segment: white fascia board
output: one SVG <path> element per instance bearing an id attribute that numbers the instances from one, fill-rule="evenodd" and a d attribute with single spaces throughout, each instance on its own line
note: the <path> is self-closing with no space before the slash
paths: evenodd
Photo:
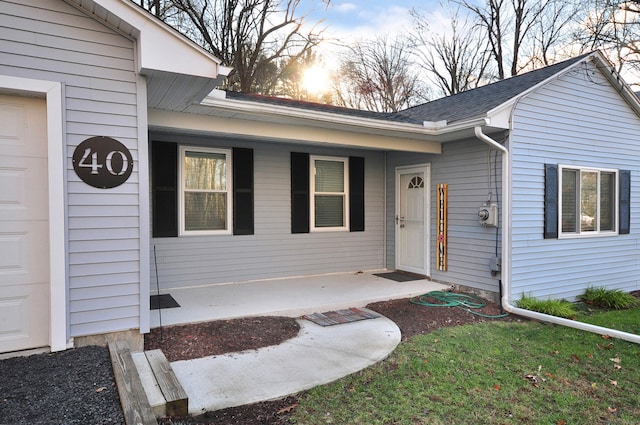
<path id="1" fill-rule="evenodd" d="M 445 124 L 441 126 L 426 127 L 422 124 L 380 120 L 346 115 L 336 113 L 282 106 L 271 104 L 265 104 L 249 101 L 221 98 L 219 93 L 213 93 L 202 100 L 201 105 L 238 113 L 253 114 L 264 117 L 267 121 L 278 122 L 278 118 L 297 118 L 321 126 L 341 124 L 355 129 L 360 128 L 369 132 L 373 129 L 383 131 L 391 131 L 400 134 L 411 134 L 436 139 L 440 136 L 449 133 L 466 129 L 471 129 L 477 125 L 487 125 L 487 118 L 481 117 L 450 124 L 443 121 L 437 124 Z"/>
<path id="2" fill-rule="evenodd" d="M 409 123 L 386 121 L 360 117 L 351 116 L 328 112 L 289 107 L 271 104 L 265 104 L 249 101 L 244 101 L 224 98 L 220 98 L 218 94 L 206 96 L 201 105 L 234 112 L 243 113 L 254 114 L 266 117 L 270 116 L 274 118 L 279 116 L 289 118 L 298 118 L 302 119 L 335 124 L 343 124 L 356 127 L 364 127 L 385 130 L 397 129 L 395 130 L 405 129 L 410 131 L 423 128 L 420 125 Z M 277 123 L 277 118 L 269 120 Z"/>
<path id="3" fill-rule="evenodd" d="M 424 121 L 423 123 L 423 127 L 428 129 L 432 129 L 433 130 L 446 128 L 447 124 L 448 124 L 447 120 L 442 120 L 440 121 Z"/>
<path id="4" fill-rule="evenodd" d="M 144 74 L 145 70 L 154 70 L 215 79 L 220 75 L 227 75 L 230 69 L 220 66 L 221 60 L 217 58 L 130 0 L 92 0 L 93 3 L 100 6 L 138 30 L 137 40 L 138 46 L 138 64 L 139 72 Z"/>

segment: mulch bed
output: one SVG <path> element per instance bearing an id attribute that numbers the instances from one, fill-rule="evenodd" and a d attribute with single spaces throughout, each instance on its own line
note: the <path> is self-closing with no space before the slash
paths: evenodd
<path id="1" fill-rule="evenodd" d="M 298 326 L 294 319 L 287 318 L 262 318 L 238 319 L 221 322 L 211 322 L 203 324 L 188 325 L 182 329 L 165 328 L 162 349 L 169 348 L 165 354 L 169 358 L 170 347 L 179 346 L 171 356 L 178 358 L 192 355 L 198 357 L 236 351 L 241 347 L 252 349 L 277 344 L 298 334 L 293 325 Z M 385 316 L 395 322 L 401 330 L 403 340 L 419 334 L 428 334 L 437 328 L 490 321 L 519 321 L 524 319 L 511 315 L 504 318 L 493 319 L 473 314 L 456 307 L 427 307 L 414 304 L 407 299 L 371 303 L 368 308 Z M 162 418 L 159 423 L 165 425 L 174 424 L 257 425 L 287 425 L 287 414 L 297 407 L 297 399 L 292 396 L 281 400 L 264 402 L 206 413 L 198 417 L 178 418 Z M 473 311 L 489 316 L 497 316 L 503 312 L 495 303 L 487 302 L 486 306 Z M 145 347 L 159 343 L 159 330 L 146 336 Z M 186 336 L 181 335 L 184 330 Z"/>
<path id="2" fill-rule="evenodd" d="M 294 318 L 284 317 L 255 317 L 180 325 L 153 329 L 145 337 L 144 350 L 161 349 L 170 362 L 197 358 L 259 348 L 279 344 L 296 336 L 301 328 Z"/>

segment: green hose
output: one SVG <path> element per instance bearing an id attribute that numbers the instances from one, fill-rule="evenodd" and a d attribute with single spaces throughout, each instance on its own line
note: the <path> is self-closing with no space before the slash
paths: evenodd
<path id="1" fill-rule="evenodd" d="M 508 314 L 504 314 L 492 316 L 473 311 L 470 309 L 480 309 L 486 306 L 486 302 L 477 296 L 470 294 L 462 294 L 450 292 L 438 291 L 433 291 L 410 299 L 411 303 L 428 307 L 457 307 L 472 314 L 487 318 L 500 318 L 508 316 Z M 427 299 L 432 299 L 437 301 L 435 302 L 427 301 Z"/>

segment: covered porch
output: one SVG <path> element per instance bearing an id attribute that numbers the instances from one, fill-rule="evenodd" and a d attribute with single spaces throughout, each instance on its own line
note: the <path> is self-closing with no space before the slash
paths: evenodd
<path id="1" fill-rule="evenodd" d="M 411 297 L 437 290 L 449 290 L 451 286 L 431 281 L 415 275 L 401 274 L 387 270 L 338 273 L 278 279 L 261 280 L 169 289 L 160 289 L 160 295 L 170 295 L 180 307 L 151 309 L 151 328 L 181 324 L 256 316 L 278 316 L 297 317 L 307 314 L 365 306 L 369 303 Z M 152 292 L 152 296 L 158 294 L 157 290 Z"/>

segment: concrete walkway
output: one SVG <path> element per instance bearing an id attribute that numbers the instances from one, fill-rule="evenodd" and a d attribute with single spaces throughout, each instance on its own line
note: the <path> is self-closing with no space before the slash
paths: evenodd
<path id="1" fill-rule="evenodd" d="M 387 357 L 400 342 L 400 331 L 393 321 L 383 317 L 324 327 L 306 320 L 298 320 L 301 330 L 298 336 L 279 345 L 256 350 L 171 363 L 173 370 L 189 396 L 189 414 L 201 414 L 208 411 L 280 398 L 333 381 L 377 363 Z"/>
<path id="2" fill-rule="evenodd" d="M 189 413 L 194 414 L 279 398 L 334 381 L 383 360 L 395 349 L 401 337 L 399 328 L 387 318 L 380 317 L 345 324 L 323 327 L 309 321 L 298 319 L 301 329 L 298 336 L 279 345 L 250 351 L 183 361 L 172 362 L 171 366 L 189 397 Z M 170 294 L 181 307 L 151 311 L 151 327 L 171 325 L 254 316 L 277 316 L 300 317 L 306 314 L 319 313 L 355 307 L 362 308 L 373 302 L 412 297 L 436 290 L 449 290 L 449 286 L 423 279 L 400 282 L 376 276 L 389 270 L 346 273 L 212 285 L 188 288 L 174 288 L 162 290 L 160 294 Z"/>

